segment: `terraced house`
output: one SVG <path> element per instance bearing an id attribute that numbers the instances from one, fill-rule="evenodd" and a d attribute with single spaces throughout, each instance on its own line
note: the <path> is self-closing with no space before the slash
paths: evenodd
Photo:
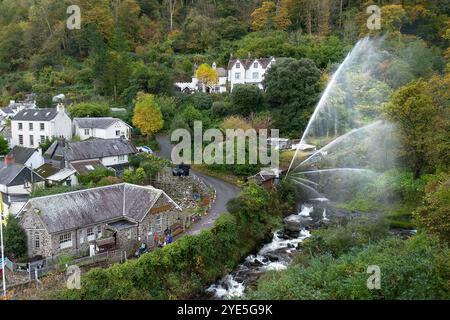
<path id="1" fill-rule="evenodd" d="M 134 250 L 140 243 L 145 243 L 150 247 L 155 245 L 154 240 L 156 235 L 160 238 L 172 228 L 176 227 L 182 218 L 182 209 L 162 190 L 151 187 L 144 187 L 124 183 L 115 185 L 30 199 L 17 215 L 28 236 L 28 254 L 30 258 L 39 256 L 48 257 L 64 254 L 83 255 L 94 255 L 98 252 L 107 249 Z"/>

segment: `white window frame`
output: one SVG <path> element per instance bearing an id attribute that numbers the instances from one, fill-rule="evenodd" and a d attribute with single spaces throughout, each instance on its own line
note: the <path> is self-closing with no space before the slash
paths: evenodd
<path id="1" fill-rule="evenodd" d="M 259 78 L 259 72 L 253 72 L 252 76 L 254 80 L 260 79 Z"/>
<path id="2" fill-rule="evenodd" d="M 34 235 L 34 247 L 35 249 L 39 249 L 40 247 L 40 236 L 39 232 L 35 232 Z"/>
<path id="3" fill-rule="evenodd" d="M 34 146 L 34 137 L 35 136 L 31 135 L 29 137 L 29 142 L 30 146 Z"/>
<path id="4" fill-rule="evenodd" d="M 45 131 L 45 123 L 40 123 L 40 131 Z"/>
<path id="5" fill-rule="evenodd" d="M 95 239 L 94 227 L 93 229 L 93 227 L 89 227 L 86 229 L 87 241 L 91 241 Z"/>
<path id="6" fill-rule="evenodd" d="M 41 144 L 45 143 L 45 138 L 46 140 L 45 135 L 41 135 L 40 138 L 40 140 Z"/>
<path id="7" fill-rule="evenodd" d="M 23 124 L 24 123 L 20 122 L 18 124 L 18 130 L 23 130 Z"/>
<path id="8" fill-rule="evenodd" d="M 84 129 L 84 135 L 90 135 L 90 129 Z"/>
<path id="9" fill-rule="evenodd" d="M 19 143 L 19 145 L 23 145 L 24 143 L 23 139 L 23 135 L 19 135 L 18 137 Z"/>
<path id="10" fill-rule="evenodd" d="M 64 233 L 66 234 L 61 234 L 59 237 L 60 249 L 63 249 L 72 247 L 72 233 Z"/>
<path id="11" fill-rule="evenodd" d="M 32 122 L 29 122 L 29 131 L 33 131 L 34 130 L 34 126 Z"/>
<path id="12" fill-rule="evenodd" d="M 118 155 L 118 161 L 125 161 L 125 155 Z"/>
<path id="13" fill-rule="evenodd" d="M 241 78 L 240 79 L 241 74 L 242 73 L 239 72 L 235 73 L 235 80 L 240 80 Z"/>

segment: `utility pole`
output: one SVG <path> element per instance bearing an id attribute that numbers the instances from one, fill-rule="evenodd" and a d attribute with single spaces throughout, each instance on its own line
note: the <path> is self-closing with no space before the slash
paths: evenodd
<path id="1" fill-rule="evenodd" d="M 3 220 L 4 206 L 2 196 L 0 193 L 0 238 L 1 258 L 2 274 L 3 294 L 3 295 L 6 299 L 6 287 L 5 260 L 4 253 L 3 234 Z"/>

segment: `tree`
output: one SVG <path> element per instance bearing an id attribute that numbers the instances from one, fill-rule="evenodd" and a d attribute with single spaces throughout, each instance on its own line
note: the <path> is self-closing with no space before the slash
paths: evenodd
<path id="1" fill-rule="evenodd" d="M 420 227 L 429 233 L 438 237 L 443 241 L 450 243 L 450 174 L 441 173 L 426 185 L 426 194 L 422 206 L 418 207 L 413 214 Z"/>
<path id="2" fill-rule="evenodd" d="M 21 259 L 27 257 L 27 235 L 24 229 L 20 226 L 19 222 L 13 215 L 9 215 L 7 220 L 7 224 L 3 231 L 5 251 L 6 256 L 12 259 Z"/>
<path id="3" fill-rule="evenodd" d="M 288 14 L 287 8 L 283 5 L 284 6 L 277 6 L 274 2 L 270 1 L 264 1 L 261 7 L 256 9 L 251 15 L 252 19 L 252 23 L 251 25 L 252 29 L 256 31 L 276 29 L 277 30 L 286 30 L 291 24 Z"/>
<path id="4" fill-rule="evenodd" d="M 125 182 L 133 184 L 142 185 L 143 185 L 146 179 L 145 169 L 141 168 L 137 168 L 136 170 L 132 170 L 128 169 L 125 170 L 123 176 Z"/>
<path id="5" fill-rule="evenodd" d="M 244 116 L 249 116 L 252 112 L 256 112 L 260 111 L 263 107 L 264 102 L 263 100 L 262 91 L 258 87 L 254 85 L 239 84 L 234 86 L 230 97 L 233 110 L 235 113 Z"/>
<path id="6" fill-rule="evenodd" d="M 245 131 L 249 129 L 251 129 L 251 125 L 248 122 L 248 121 L 243 118 L 239 116 L 230 116 L 226 118 L 225 118 L 220 126 L 222 130 L 226 131 L 228 129 L 234 130 L 239 129 L 241 129 Z"/>
<path id="7" fill-rule="evenodd" d="M 212 87 L 216 85 L 218 83 L 219 79 L 217 71 L 210 66 L 206 64 L 201 64 L 197 70 L 196 71 L 195 75 L 198 79 L 198 80 L 202 85 L 202 91 L 206 93 L 206 87 Z"/>
<path id="8" fill-rule="evenodd" d="M 0 155 L 5 155 L 9 152 L 9 148 L 7 140 L 2 136 L 0 134 Z"/>
<path id="9" fill-rule="evenodd" d="M 427 83 L 421 79 L 397 90 L 393 95 L 391 101 L 384 106 L 384 111 L 389 120 L 391 120 L 398 126 L 402 149 L 401 153 L 406 159 L 413 171 L 415 179 L 419 178 L 421 174 L 428 165 L 428 151 L 434 147 L 433 131 L 431 125 L 436 118 L 438 110 L 432 99 L 427 93 L 426 89 Z"/>
<path id="10" fill-rule="evenodd" d="M 109 105 L 105 103 L 93 102 L 82 102 L 84 103 L 79 103 L 72 106 L 68 108 L 69 113 L 72 118 L 81 117 L 104 117 L 109 116 L 111 112 Z"/>
<path id="11" fill-rule="evenodd" d="M 134 110 L 132 121 L 133 125 L 140 129 L 144 135 L 151 135 L 157 132 L 163 128 L 164 120 L 163 120 L 161 111 L 156 104 L 154 96 L 150 94 L 138 93 L 137 99 Z"/>
<path id="12" fill-rule="evenodd" d="M 289 133 L 295 135 L 299 135 L 301 130 L 305 127 L 314 106 L 318 99 L 320 91 L 319 83 L 320 77 L 320 72 L 313 61 L 309 59 L 305 59 L 297 60 L 290 57 L 285 59 L 279 59 L 275 65 L 270 68 L 266 75 L 264 82 L 264 86 L 266 90 L 266 95 L 269 106 L 273 111 L 275 127 L 280 129 L 283 133 Z"/>

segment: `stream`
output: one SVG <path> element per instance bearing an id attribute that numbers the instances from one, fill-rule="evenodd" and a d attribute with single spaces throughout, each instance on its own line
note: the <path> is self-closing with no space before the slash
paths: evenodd
<path id="1" fill-rule="evenodd" d="M 326 214 L 326 206 L 321 206 L 322 199 L 315 199 L 314 204 L 302 204 L 298 213 L 289 216 L 284 219 L 284 229 L 275 231 L 271 242 L 266 244 L 255 254 L 250 255 L 230 273 L 206 289 L 206 297 L 212 299 L 225 299 L 242 298 L 245 294 L 246 288 L 256 283 L 260 276 L 266 272 L 272 270 L 278 271 L 286 269 L 292 259 L 292 254 L 298 250 L 298 244 L 311 235 L 308 230 L 318 223 L 322 223 L 328 221 Z"/>

